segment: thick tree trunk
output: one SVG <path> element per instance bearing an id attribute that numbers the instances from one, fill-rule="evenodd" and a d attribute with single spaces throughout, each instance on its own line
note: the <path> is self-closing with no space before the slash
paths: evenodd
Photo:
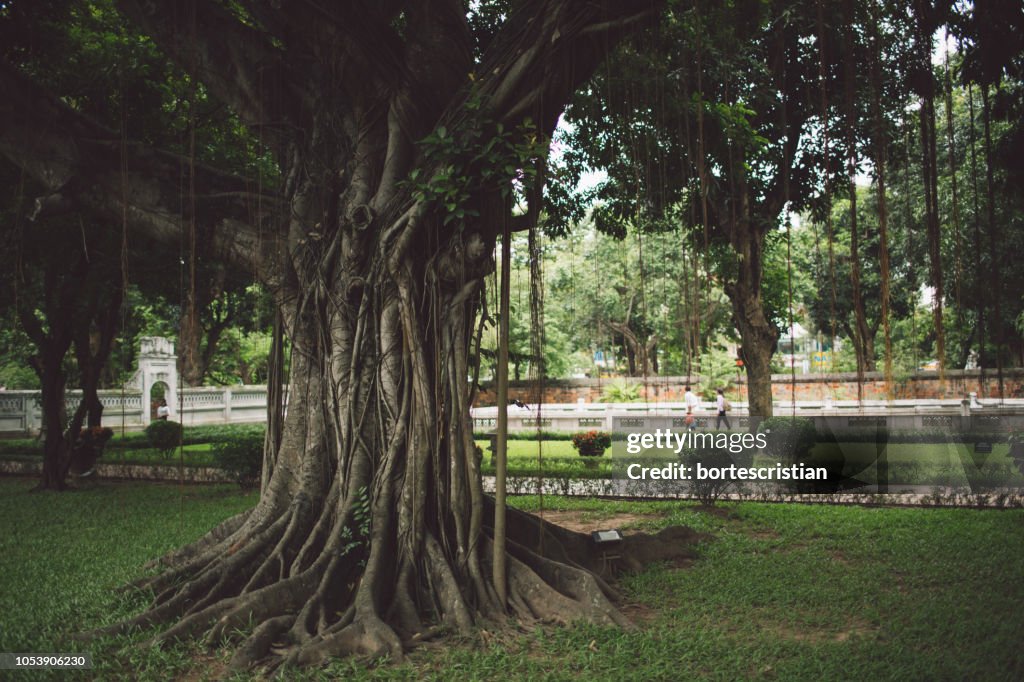
<path id="1" fill-rule="evenodd" d="M 40 380 L 43 415 L 44 458 L 41 478 L 37 490 L 62 490 L 66 488 L 65 480 L 70 462 L 70 444 L 66 437 L 67 410 L 65 401 L 66 377 L 64 361 L 73 340 L 72 325 L 88 271 L 87 259 L 73 256 L 70 263 L 47 263 L 44 268 L 42 290 L 46 330 L 38 317 L 34 306 L 26 305 L 27 299 L 18 299 L 18 315 L 23 329 L 32 341 L 37 352 L 31 363 Z M 78 409 L 73 424 L 76 435 L 85 413 Z"/>
<path id="2" fill-rule="evenodd" d="M 244 668 L 268 656 L 272 642 L 286 643 L 285 661 L 305 665 L 346 654 L 401 656 L 405 646 L 442 628 L 469 635 L 474 625 L 503 617 L 491 576 L 490 553 L 492 508 L 485 498 L 472 438 L 468 360 L 485 275 L 492 270 L 493 239 L 471 232 L 438 241 L 436 225 L 415 206 L 379 233 L 399 243 L 364 238 L 349 224 L 336 233 L 336 243 L 305 243 L 294 260 L 283 311 L 292 342 L 291 387 L 283 434 L 264 493 L 254 510 L 229 521 L 197 543 L 165 558 L 166 572 L 144 583 L 158 594 L 154 608 L 131 622 L 143 626 L 180 618 L 156 640 L 191 636 L 210 630 L 212 641 L 237 637 L 248 622 L 260 624 L 239 647 L 233 665 Z M 544 539 L 543 550 L 518 544 L 510 529 L 508 568 L 509 609 L 520 618 L 568 622 L 580 617 L 608 624 L 625 622 L 610 603 L 608 587 L 586 568 L 586 553 L 570 556 L 555 534 Z M 348 239 L 348 258 L 330 263 L 331 254 L 344 253 Z M 303 201 L 296 197 L 296 214 L 302 217 Z"/>
<path id="3" fill-rule="evenodd" d="M 596 3 L 579 0 L 531 0 L 513 4 L 478 64 L 473 62 L 473 37 L 463 3 L 426 1 L 358 11 L 344 5 L 245 3 L 254 21 L 244 23 L 218 3 L 137 2 L 124 0 L 119 4 L 170 54 L 249 124 L 266 133 L 284 178 L 282 224 L 251 212 L 251 184 L 196 168 L 195 217 L 224 258 L 250 268 L 275 292 L 291 343 L 288 407 L 278 448 L 265 454 L 270 471 L 257 507 L 220 525 L 201 540 L 164 558 L 164 572 L 139 582 L 156 593 L 152 609 L 109 630 L 165 625 L 156 642 L 208 633 L 210 641 L 242 639 L 232 666 L 245 668 L 256 662 L 314 664 L 336 654 L 401 655 L 405 648 L 443 631 L 469 634 L 475 627 L 507 619 L 624 624 L 582 535 L 539 525 L 525 515 L 509 512 L 506 609 L 499 604 L 489 561 L 493 507 L 483 493 L 470 420 L 469 356 L 479 357 L 478 307 L 518 168 L 534 168 L 567 100 L 613 46 L 661 8 L 648 0 Z M 130 177 L 127 198 L 123 173 L 93 172 L 89 186 L 66 179 L 110 157 L 73 113 L 0 68 L 0 79 L 32 93 L 58 121 L 75 118 L 76 126 L 52 126 L 51 137 L 82 135 L 81 144 L 51 145 L 64 151 L 58 173 L 46 168 L 15 131 L 39 128 L 32 113 L 0 111 L 18 127 L 0 127 L 0 149 L 40 177 L 102 213 L 131 204 L 130 219 L 151 236 L 181 235 L 177 187 L 155 192 L 180 168 L 161 155 L 140 153 L 139 174 L 147 170 L 156 180 Z M 117 157 L 135 156 L 137 147 L 120 144 Z"/>
<path id="4" fill-rule="evenodd" d="M 178 347 L 179 371 L 185 384 L 191 387 L 202 386 L 208 369 L 207 361 L 208 355 L 204 353 L 202 341 L 204 331 L 200 322 L 197 306 L 191 295 L 186 292 L 185 299 L 182 303 L 179 319 Z"/>
<path id="5" fill-rule="evenodd" d="M 750 222 L 733 226 L 731 233 L 736 234 L 733 245 L 739 255 L 736 280 L 725 283 L 725 290 L 732 305 L 734 322 L 741 338 L 740 358 L 743 362 L 748 384 L 749 415 L 761 418 L 771 417 L 773 413 L 771 382 L 771 359 L 777 347 L 779 332 L 777 328 L 765 315 L 761 296 L 763 235 Z M 741 231 L 749 231 L 748 237 L 738 236 Z"/>
<path id="6" fill-rule="evenodd" d="M 69 445 L 64 436 L 64 432 L 67 416 L 65 401 L 66 376 L 63 367 L 63 359 L 70 345 L 70 337 L 63 349 L 51 346 L 42 351 L 40 355 L 41 400 L 43 408 L 44 450 L 42 475 L 37 490 L 64 490 L 66 486 L 66 478 L 69 465 L 70 453 Z"/>
<path id="7" fill-rule="evenodd" d="M 628 364 L 628 374 L 632 377 L 647 376 L 658 373 L 656 354 L 657 335 L 653 334 L 643 339 L 626 323 L 609 321 L 605 323 L 609 329 L 621 336 L 626 353 Z"/>
<path id="8" fill-rule="evenodd" d="M 94 285 L 92 292 L 92 299 L 89 303 L 89 314 L 78 321 L 73 331 L 75 355 L 80 376 L 80 387 L 82 391 L 82 403 L 86 416 L 86 425 L 90 428 L 101 426 L 104 407 L 98 395 L 99 382 L 110 355 L 118 326 L 118 313 L 121 307 L 123 288 L 117 282 L 108 293 L 106 302 L 99 301 L 106 293 L 104 284 Z M 94 321 L 98 327 L 98 333 L 92 334 L 92 328 Z M 69 436 L 73 439 L 78 433 L 74 432 Z"/>

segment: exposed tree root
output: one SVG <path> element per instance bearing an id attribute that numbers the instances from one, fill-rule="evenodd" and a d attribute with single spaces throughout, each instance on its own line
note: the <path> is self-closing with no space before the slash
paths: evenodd
<path id="1" fill-rule="evenodd" d="M 411 570 L 395 567 L 371 572 L 364 564 L 365 552 L 346 553 L 335 524 L 329 534 L 309 518 L 287 513 L 245 541 L 233 538 L 237 550 L 198 568 L 190 559 L 183 566 L 192 566 L 195 574 L 165 591 L 152 609 L 105 632 L 172 624 L 151 639 L 150 645 L 205 636 L 210 645 L 239 642 L 229 667 L 236 671 L 263 665 L 280 673 L 292 666 L 318 665 L 337 656 L 398 660 L 415 645 L 448 632 L 470 637 L 484 624 L 490 632 L 512 624 L 494 610 L 493 593 L 475 594 L 465 568 L 451 562 L 441 544 L 431 531 L 423 535 L 422 579 L 416 580 Z M 514 530 L 508 542 L 508 613 L 523 623 L 539 622 L 565 624 L 580 620 L 628 628 L 632 626 L 615 606 L 616 592 L 593 567 L 608 568 L 586 536 L 543 522 L 540 518 L 510 509 Z M 668 529 L 656 537 L 640 535 L 626 537 L 638 554 L 655 559 L 691 556 L 690 546 L 703 537 L 686 529 Z M 310 565 L 293 575 L 294 559 L 314 534 L 328 537 L 324 549 Z M 490 570 L 491 540 L 485 532 L 478 547 L 484 568 Z M 372 582 L 386 578 L 395 586 L 391 594 L 382 594 Z M 335 522 L 349 515 L 325 511 Z M 181 578 L 181 567 L 172 571 Z"/>
<path id="2" fill-rule="evenodd" d="M 340 631 L 318 638 L 294 652 L 285 663 L 300 666 L 318 665 L 330 658 L 354 655 L 370 659 L 376 659 L 386 656 L 397 662 L 403 659 L 403 649 L 401 641 L 393 629 L 373 614 L 360 618 Z"/>

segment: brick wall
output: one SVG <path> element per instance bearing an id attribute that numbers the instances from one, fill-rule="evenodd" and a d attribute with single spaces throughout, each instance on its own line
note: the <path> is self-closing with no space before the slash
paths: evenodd
<path id="1" fill-rule="evenodd" d="M 942 381 L 936 372 L 921 372 L 893 384 L 893 397 L 897 399 L 950 399 L 963 398 L 975 391 L 980 398 L 999 398 L 999 386 L 995 372 L 987 369 L 983 379 L 979 370 L 947 370 Z M 795 375 L 795 400 L 823 400 L 829 396 L 834 400 L 856 400 L 858 396 L 857 378 L 855 373 Z M 599 402 L 604 387 L 611 379 L 572 379 L 568 380 L 544 380 L 544 403 L 576 403 L 581 397 L 586 402 Z M 645 382 L 640 378 L 626 380 L 642 384 L 642 393 L 648 401 L 682 402 L 687 377 L 652 377 Z M 1016 368 L 1003 371 L 1003 397 L 1024 398 L 1024 369 Z M 867 373 L 862 386 L 864 400 L 887 399 L 887 387 L 882 373 Z M 775 400 L 788 401 L 794 393 L 790 374 L 773 375 L 773 396 Z M 536 402 L 537 387 L 531 382 L 510 382 L 509 395 L 527 402 Z M 490 383 L 483 383 L 474 406 L 491 406 L 495 404 L 494 386 Z M 741 374 L 739 383 L 735 383 L 727 392 L 731 399 L 742 401 L 746 399 L 746 378 Z M 700 391 L 699 377 L 693 377 L 688 380 L 696 391 Z"/>

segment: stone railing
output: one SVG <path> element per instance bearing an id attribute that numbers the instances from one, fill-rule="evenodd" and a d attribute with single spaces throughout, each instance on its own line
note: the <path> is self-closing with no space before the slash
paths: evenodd
<path id="1" fill-rule="evenodd" d="M 186 426 L 210 424 L 249 423 L 266 421 L 267 386 L 230 386 L 218 387 L 184 388 L 181 392 L 181 404 L 170 405 L 171 419 L 182 422 Z M 15 434 L 36 434 L 42 427 L 42 412 L 39 391 L 1 391 L 0 396 L 0 433 Z M 104 407 L 103 424 L 115 429 L 123 427 L 129 430 L 138 430 L 145 427 L 155 415 L 155 408 L 136 391 L 109 390 L 98 393 Z M 66 405 L 69 414 L 73 413 L 82 399 L 79 391 L 68 391 Z"/>
<path id="2" fill-rule="evenodd" d="M 960 427 L 962 418 L 1013 417 L 1003 422 L 1017 424 L 1014 428 L 1020 428 L 1020 420 L 1024 418 L 1024 399 L 980 400 L 973 398 L 965 400 L 920 399 L 916 400 L 812 401 L 775 401 L 774 416 L 809 417 L 830 425 L 843 424 L 853 427 L 879 424 L 881 419 L 890 428 L 909 431 L 935 428 Z M 624 419 L 631 426 L 643 428 L 683 427 L 687 408 L 682 402 L 646 403 L 580 403 L 573 404 L 544 404 L 539 411 L 534 404 L 524 408 L 509 405 L 508 426 L 509 431 L 530 431 L 534 430 L 572 432 L 591 430 L 616 431 Z M 496 430 L 497 407 L 477 407 L 472 410 L 474 430 L 487 432 Z M 714 403 L 702 402 L 694 412 L 696 429 L 714 428 L 717 414 Z M 748 429 L 750 417 L 746 403 L 733 403 L 733 408 L 728 414 L 733 430 Z"/>
<path id="3" fill-rule="evenodd" d="M 980 400 L 973 398 L 964 400 L 936 399 L 843 401 L 821 400 L 775 401 L 774 412 L 776 416 L 840 417 L 876 417 L 899 418 L 889 423 L 908 430 L 929 428 L 955 417 L 987 415 L 1024 415 L 1024 399 Z M 532 404 L 529 409 L 509 406 L 509 429 L 513 431 L 541 430 L 571 432 L 593 429 L 611 431 L 616 418 L 670 417 L 676 419 L 686 418 L 685 404 L 681 402 L 635 403 L 576 403 L 544 404 L 540 411 Z M 171 405 L 171 418 L 188 426 L 235 423 L 256 423 L 266 421 L 267 386 L 248 385 L 244 386 L 184 388 L 181 393 L 181 405 Z M 37 434 L 42 425 L 42 412 L 37 391 L 2 391 L 0 395 L 0 434 Z M 144 414 L 142 396 L 137 392 L 111 390 L 99 392 L 104 406 L 103 424 L 107 426 L 137 431 L 147 425 L 156 408 L 147 404 L 151 415 Z M 496 429 L 497 407 L 477 407 L 472 409 L 474 430 L 486 432 Z M 714 403 L 702 403 L 695 414 L 698 429 L 715 425 Z M 746 403 L 735 402 L 729 416 L 734 428 L 746 428 L 749 416 Z M 79 392 L 69 391 L 66 402 L 70 414 L 80 402 Z"/>

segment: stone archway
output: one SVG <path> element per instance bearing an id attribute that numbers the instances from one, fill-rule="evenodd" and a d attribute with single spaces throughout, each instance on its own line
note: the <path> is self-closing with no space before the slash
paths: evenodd
<path id="1" fill-rule="evenodd" d="M 177 360 L 173 341 L 162 337 L 141 337 L 138 360 L 138 368 L 134 382 L 141 391 L 143 403 L 142 418 L 143 424 L 147 425 L 151 422 L 154 412 L 151 405 L 154 386 L 161 384 L 165 386 L 163 396 L 174 413 L 178 404 L 177 389 L 178 383 Z"/>
<path id="2" fill-rule="evenodd" d="M 172 414 L 175 412 L 174 403 L 169 396 L 170 390 L 170 386 L 165 382 L 161 380 L 156 380 L 151 386 L 149 395 L 143 397 L 144 401 L 148 401 L 149 409 L 149 420 L 152 421 L 157 418 L 157 412 L 162 400 L 166 400 L 168 405 L 171 409 Z"/>

